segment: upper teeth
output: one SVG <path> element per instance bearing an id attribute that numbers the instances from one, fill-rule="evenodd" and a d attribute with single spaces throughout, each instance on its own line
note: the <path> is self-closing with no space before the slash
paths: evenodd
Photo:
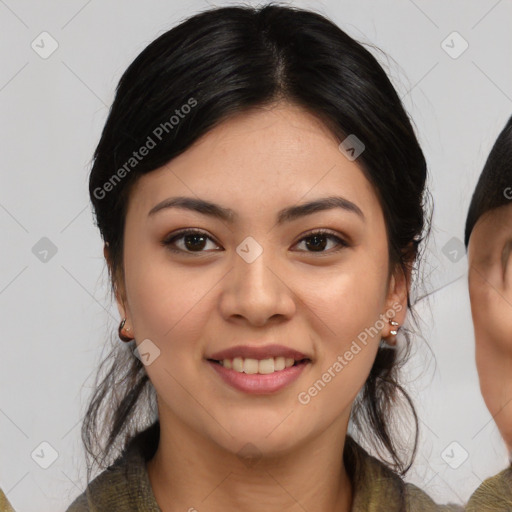
<path id="1" fill-rule="evenodd" d="M 233 359 L 226 359 L 219 361 L 225 368 L 248 374 L 268 374 L 293 366 L 295 362 L 294 358 L 277 357 L 260 360 L 249 358 L 236 357 Z"/>

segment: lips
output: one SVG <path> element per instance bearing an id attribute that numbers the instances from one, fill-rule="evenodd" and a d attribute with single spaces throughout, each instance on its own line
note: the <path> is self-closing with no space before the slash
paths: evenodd
<path id="1" fill-rule="evenodd" d="M 212 354 L 206 357 L 208 359 L 218 361 L 237 358 L 262 360 L 265 359 L 281 357 L 288 358 L 292 358 L 296 361 L 300 361 L 306 359 L 311 360 L 307 355 L 291 348 L 280 345 L 270 345 L 254 347 L 255 346 L 239 345 Z"/>
<path id="2" fill-rule="evenodd" d="M 306 354 L 291 348 L 281 345 L 250 346 L 246 345 L 239 345 L 213 353 L 206 358 L 209 365 L 224 382 L 234 389 L 250 394 L 274 394 L 292 384 L 309 366 L 312 361 Z"/>

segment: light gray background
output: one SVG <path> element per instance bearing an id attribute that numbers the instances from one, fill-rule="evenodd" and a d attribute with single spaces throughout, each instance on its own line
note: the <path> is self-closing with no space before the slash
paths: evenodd
<path id="1" fill-rule="evenodd" d="M 99 233 L 93 224 L 87 189 L 90 162 L 121 74 L 146 45 L 183 18 L 207 7 L 206 1 L 174 1 L 154 0 L 142 2 L 83 0 L 39 2 L 0 0 L 1 40 L 0 92 L 2 156 L 1 160 L 0 223 L 2 238 L 0 274 L 1 347 L 0 372 L 0 484 L 17 511 L 63 510 L 84 488 L 84 470 L 79 436 L 81 415 L 108 330 L 118 327 L 118 310 L 109 302 L 107 276 Z M 429 289 L 436 292 L 416 307 L 424 322 L 423 334 L 435 354 L 435 361 L 420 338 L 408 371 L 421 423 L 421 446 L 416 462 L 407 479 L 419 485 L 440 503 L 465 501 L 482 480 L 506 467 L 506 448 L 480 396 L 474 357 L 474 343 L 467 287 L 467 260 L 462 248 L 463 228 L 470 197 L 489 150 L 512 111 L 512 1 L 335 0 L 291 3 L 324 13 L 357 40 L 379 46 L 390 58 L 374 53 L 390 75 L 414 121 L 429 166 L 435 203 L 434 232 L 428 255 Z M 39 34 L 46 30 L 58 43 L 58 49 L 45 60 L 31 48 L 32 40 L 41 47 Z M 33 249 L 43 236 L 52 241 L 58 251 L 42 262 Z M 58 457 L 48 469 L 41 468 L 30 455 L 35 449 L 41 462 L 51 454 L 44 441 L 58 451 Z M 459 40 L 447 37 L 456 30 L 470 46 L 456 59 L 448 55 L 443 47 L 449 44 L 456 53 L 461 48 Z M 452 464 L 467 452 L 469 457 L 455 470 L 441 456 L 447 447 Z"/>

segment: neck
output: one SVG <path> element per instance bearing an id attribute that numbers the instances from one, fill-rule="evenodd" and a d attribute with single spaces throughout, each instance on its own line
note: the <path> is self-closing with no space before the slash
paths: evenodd
<path id="1" fill-rule="evenodd" d="M 154 456 L 147 464 L 148 474 L 157 503 L 163 512 L 172 512 L 181 510 L 217 512 L 240 509 L 249 512 L 265 510 L 272 511 L 301 512 L 312 510 L 323 512 L 350 512 L 352 505 L 352 484 L 343 463 L 343 449 L 346 437 L 347 421 L 333 423 L 328 430 L 304 442 L 297 448 L 289 452 L 270 455 L 257 454 L 252 460 L 244 458 L 223 448 L 177 421 L 166 422 L 161 419 L 159 444 Z"/>

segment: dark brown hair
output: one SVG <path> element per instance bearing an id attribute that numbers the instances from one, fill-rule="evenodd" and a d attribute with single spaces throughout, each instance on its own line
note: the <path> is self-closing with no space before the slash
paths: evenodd
<path id="1" fill-rule="evenodd" d="M 487 212 L 499 207 L 512 203 L 512 116 L 511 116 L 496 140 L 489 154 L 472 196 L 466 220 L 464 238 L 464 242 L 467 250 L 471 233 L 478 219 Z"/>

